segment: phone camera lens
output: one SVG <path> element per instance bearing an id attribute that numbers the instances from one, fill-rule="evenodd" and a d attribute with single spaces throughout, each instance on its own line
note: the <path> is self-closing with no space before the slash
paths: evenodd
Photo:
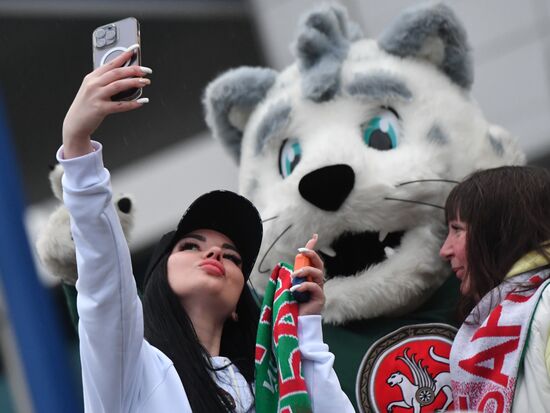
<path id="1" fill-rule="evenodd" d="M 116 30 L 113 26 L 113 28 L 108 28 L 105 36 L 108 42 L 109 41 L 114 40 L 116 37 Z"/>
<path id="2" fill-rule="evenodd" d="M 94 35 L 96 39 L 100 39 L 104 37 L 106 33 L 104 29 L 99 29 L 94 32 Z"/>

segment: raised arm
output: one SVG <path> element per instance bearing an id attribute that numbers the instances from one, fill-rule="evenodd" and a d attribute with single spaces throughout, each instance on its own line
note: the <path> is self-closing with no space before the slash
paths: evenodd
<path id="1" fill-rule="evenodd" d="M 71 229 L 76 248 L 78 272 L 77 291 L 77 305 L 79 316 L 79 335 L 85 407 L 90 412 L 120 412 L 131 411 L 132 405 L 137 396 L 136 379 L 139 375 L 142 364 L 140 359 L 143 348 L 143 321 L 141 305 L 132 273 L 130 254 L 115 210 L 111 200 L 110 175 L 103 165 L 101 144 L 90 141 L 90 136 L 108 114 L 130 110 L 140 107 L 142 102 L 111 102 L 110 96 L 122 90 L 147 84 L 143 79 L 126 79 L 131 76 L 143 76 L 144 71 L 135 67 L 123 68 L 119 67 L 132 55 L 128 52 L 108 64 L 87 75 L 65 119 L 63 130 L 63 145 L 58 154 L 58 160 L 63 164 L 65 172 L 63 179 L 64 201 L 71 215 Z"/>

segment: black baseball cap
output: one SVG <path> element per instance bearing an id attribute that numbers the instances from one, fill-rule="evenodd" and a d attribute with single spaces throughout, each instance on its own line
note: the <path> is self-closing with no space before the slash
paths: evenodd
<path id="1" fill-rule="evenodd" d="M 180 220 L 176 229 L 165 234 L 158 243 L 150 259 L 148 267 L 143 280 L 143 288 L 145 287 L 151 274 L 163 258 L 172 251 L 177 242 L 184 236 L 197 229 L 212 229 L 225 235 L 234 243 L 242 259 L 242 271 L 246 281 L 252 270 L 261 245 L 263 230 L 261 218 L 255 206 L 246 198 L 233 192 L 225 190 L 216 190 L 204 194 L 197 198 L 187 209 Z"/>

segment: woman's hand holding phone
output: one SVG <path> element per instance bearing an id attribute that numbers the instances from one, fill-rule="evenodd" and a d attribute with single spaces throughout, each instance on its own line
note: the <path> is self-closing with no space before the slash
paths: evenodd
<path id="1" fill-rule="evenodd" d="M 109 62 L 85 76 L 78 92 L 66 115 L 63 125 L 64 158 L 68 159 L 84 155 L 93 151 L 90 141 L 93 133 L 100 125 L 106 116 L 113 113 L 130 111 L 138 108 L 149 101 L 146 97 L 133 101 L 112 101 L 111 97 L 123 91 L 134 88 L 142 88 L 150 84 L 150 80 L 143 76 L 152 73 L 150 68 L 139 66 L 122 67 L 130 59 L 135 51 L 135 47 L 128 50 Z"/>
<path id="2" fill-rule="evenodd" d="M 325 303 L 325 297 L 323 288 L 324 282 L 324 264 L 320 257 L 314 250 L 315 245 L 317 241 L 317 234 L 314 234 L 310 240 L 306 243 L 305 248 L 299 248 L 299 253 L 307 257 L 311 264 L 296 270 L 291 275 L 292 278 L 299 277 L 307 280 L 290 288 L 292 292 L 296 291 L 302 293 L 308 292 L 310 296 L 308 301 L 299 303 L 299 315 L 320 315 Z"/>

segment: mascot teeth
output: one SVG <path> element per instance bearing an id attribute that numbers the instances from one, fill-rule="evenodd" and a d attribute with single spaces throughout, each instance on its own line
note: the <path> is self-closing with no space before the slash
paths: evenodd
<path id="1" fill-rule="evenodd" d="M 400 245 L 404 232 L 381 233 L 375 232 L 368 231 L 360 233 L 345 232 L 334 240 L 329 248 L 321 248 L 319 252 L 324 261 L 327 279 L 338 277 L 343 277 L 352 276 L 366 269 L 383 261 L 394 253 L 396 248 Z"/>
<path id="2" fill-rule="evenodd" d="M 389 247 L 385 247 L 384 250 L 385 253 L 387 258 L 389 258 L 395 254 L 395 250 L 393 248 Z"/>
<path id="3" fill-rule="evenodd" d="M 336 252 L 333 248 L 326 246 L 328 247 L 326 247 L 319 249 L 319 253 L 320 252 L 325 255 L 333 258 L 336 256 Z"/>
<path id="4" fill-rule="evenodd" d="M 383 243 L 386 237 L 387 237 L 388 233 L 387 231 L 381 231 L 379 234 L 379 242 Z"/>

